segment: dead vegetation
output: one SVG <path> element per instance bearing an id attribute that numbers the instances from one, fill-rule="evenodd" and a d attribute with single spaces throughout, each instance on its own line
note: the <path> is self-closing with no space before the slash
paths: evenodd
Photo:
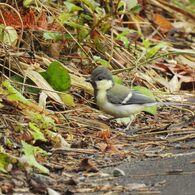
<path id="1" fill-rule="evenodd" d="M 112 191 L 117 193 L 136 190 L 148 193 L 159 193 L 158 188 L 152 189 L 145 185 L 135 185 L 123 186 L 101 185 L 102 181 L 113 180 L 113 177 L 102 172 L 102 168 L 119 165 L 124 159 L 164 158 L 176 155 L 175 148 L 184 156 L 183 149 L 189 152 L 194 149 L 195 127 L 194 105 L 195 101 L 194 93 L 195 71 L 195 41 L 194 37 L 195 29 L 193 13 L 175 5 L 161 0 L 135 1 L 62 1 L 55 2 L 29 1 L 15 1 L 10 0 L 0 3 L 0 66 L 1 70 L 0 109 L 0 172 L 0 192 L 5 194 L 12 193 L 33 193 L 38 194 L 51 193 L 52 189 L 65 194 L 81 193 L 106 192 Z M 122 132 L 123 124 L 115 122 L 106 122 L 98 118 L 101 112 L 97 110 L 93 102 L 91 86 L 84 80 L 97 65 L 107 66 L 115 75 L 115 81 L 129 85 L 141 85 L 149 88 L 159 100 L 166 101 L 187 102 L 189 106 L 180 108 L 176 107 L 169 107 L 159 108 L 155 115 L 147 115 L 142 113 L 134 120 L 132 125 L 137 132 Z"/>

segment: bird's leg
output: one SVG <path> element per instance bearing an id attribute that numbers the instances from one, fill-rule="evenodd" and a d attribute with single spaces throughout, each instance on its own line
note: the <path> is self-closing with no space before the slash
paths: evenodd
<path id="1" fill-rule="evenodd" d="M 107 117 L 103 115 L 99 115 L 99 118 L 104 121 L 109 123 L 113 121 L 114 120 L 116 120 L 116 122 L 122 125 L 122 124 L 125 125 L 127 126 L 124 128 L 116 128 L 116 130 L 118 130 L 122 132 L 124 132 L 128 134 L 133 134 L 137 132 L 139 130 L 132 127 L 131 126 L 132 123 L 136 117 L 136 114 L 132 114 L 130 117 L 122 118 L 113 117 L 111 118 L 107 118 Z"/>
<path id="2" fill-rule="evenodd" d="M 132 119 L 128 124 L 124 130 L 125 131 L 133 130 L 132 129 L 131 125 L 132 123 Z"/>
<path id="3" fill-rule="evenodd" d="M 135 118 L 136 118 L 136 114 L 132 114 L 129 118 L 129 121 L 125 129 L 123 130 L 126 131 L 132 130 L 132 129 L 131 125 Z"/>
<path id="4" fill-rule="evenodd" d="M 130 120 L 126 127 L 127 128 L 125 128 L 122 130 L 128 134 L 133 134 L 137 132 L 138 131 L 140 130 L 131 126 L 132 123 L 136 117 L 137 114 L 133 114 L 130 116 Z"/>

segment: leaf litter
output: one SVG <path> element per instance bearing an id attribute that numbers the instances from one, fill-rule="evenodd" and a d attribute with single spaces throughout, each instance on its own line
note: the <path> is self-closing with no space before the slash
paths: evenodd
<path id="1" fill-rule="evenodd" d="M 194 15 L 172 4 L 168 5 L 163 1 L 152 1 L 123 1 L 113 2 L 111 7 L 106 2 L 102 5 L 94 1 L 83 1 L 80 5 L 67 1 L 56 4 L 47 2 L 44 6 L 40 0 L 35 5 L 34 1 L 23 1 L 23 4 L 10 1 L 10 5 L 6 3 L 0 3 L 1 10 L 0 23 L 2 24 L 0 34 L 0 54 L 1 78 L 2 84 L 0 90 L 1 111 L 0 124 L 0 177 L 1 183 L 0 192 L 5 193 L 59 194 L 90 193 L 120 193 L 133 191 L 154 194 L 160 194 L 157 184 L 155 188 L 139 183 L 130 183 L 124 186 L 120 185 L 114 186 L 111 181 L 115 181 L 113 176 L 103 172 L 103 168 L 117 166 L 127 159 L 166 158 L 182 154 L 179 150 L 186 148 L 188 152 L 195 148 L 193 143 L 195 136 L 194 104 L 195 100 L 193 95 L 195 77 L 194 66 L 194 41 L 192 34 L 194 27 Z M 96 65 L 101 65 L 111 69 L 117 77 L 117 82 L 129 85 L 141 85 L 150 89 L 160 101 L 166 101 L 170 99 L 175 101 L 177 96 L 186 102 L 190 101 L 190 108 L 167 107 L 159 108 L 155 115 L 147 115 L 142 113 L 131 122 L 134 129 L 126 132 L 122 131 L 124 125 L 113 121 L 103 121 L 98 117 L 102 113 L 96 109 L 92 98 L 93 88 L 84 80 Z M 39 106 L 41 91 L 46 94 Z M 143 91 L 143 87 L 136 86 L 137 90 Z M 112 17 L 108 10 L 114 8 Z M 154 114 L 155 110 L 149 110 L 149 114 Z M 15 76 L 22 77 L 22 81 Z M 175 172 L 181 173 L 182 171 L 175 170 Z"/>

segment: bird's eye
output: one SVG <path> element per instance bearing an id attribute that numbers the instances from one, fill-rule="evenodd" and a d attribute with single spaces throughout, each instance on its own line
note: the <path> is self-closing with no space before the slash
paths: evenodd
<path id="1" fill-rule="evenodd" d="M 99 76 L 97 80 L 100 81 L 103 79 L 100 77 Z"/>

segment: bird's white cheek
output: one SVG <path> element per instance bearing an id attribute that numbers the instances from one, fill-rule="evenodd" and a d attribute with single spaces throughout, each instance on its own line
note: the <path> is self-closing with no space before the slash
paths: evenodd
<path id="1" fill-rule="evenodd" d="M 98 90 L 107 90 L 111 88 L 113 84 L 111 80 L 103 80 L 99 81 L 96 81 L 96 85 Z"/>

